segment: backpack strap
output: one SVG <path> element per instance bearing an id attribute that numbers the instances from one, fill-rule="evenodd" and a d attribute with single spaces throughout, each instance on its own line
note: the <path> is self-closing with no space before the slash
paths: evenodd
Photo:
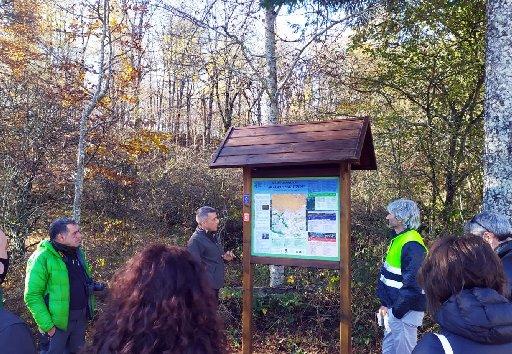
<path id="1" fill-rule="evenodd" d="M 453 354 L 453 350 L 448 340 L 445 335 L 434 333 L 437 336 L 441 343 L 445 354 Z"/>

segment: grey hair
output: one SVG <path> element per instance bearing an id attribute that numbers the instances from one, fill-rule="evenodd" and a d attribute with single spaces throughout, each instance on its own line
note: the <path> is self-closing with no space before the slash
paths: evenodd
<path id="1" fill-rule="evenodd" d="M 208 214 L 217 212 L 216 209 L 213 208 L 209 206 L 203 206 L 196 210 L 196 222 L 199 224 L 203 223 L 208 217 Z"/>
<path id="2" fill-rule="evenodd" d="M 417 229 L 421 226 L 420 217 L 420 211 L 417 205 L 414 201 L 407 199 L 398 199 L 388 204 L 387 211 L 395 216 L 398 220 L 402 221 L 407 229 Z"/>
<path id="3" fill-rule="evenodd" d="M 511 224 L 509 220 L 505 215 L 497 213 L 489 212 L 483 212 L 476 215 L 464 225 L 464 234 L 471 234 L 477 236 L 482 236 L 485 231 L 492 232 L 490 233 L 494 234 L 499 241 L 503 241 L 512 236 L 512 228 Z"/>

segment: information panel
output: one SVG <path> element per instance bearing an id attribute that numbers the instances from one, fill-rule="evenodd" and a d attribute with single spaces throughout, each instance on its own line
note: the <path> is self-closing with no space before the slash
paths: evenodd
<path id="1" fill-rule="evenodd" d="M 252 245 L 251 254 L 254 256 L 284 258 L 294 258 L 339 261 L 339 224 L 340 220 L 339 177 L 308 177 L 306 178 L 252 178 Z"/>

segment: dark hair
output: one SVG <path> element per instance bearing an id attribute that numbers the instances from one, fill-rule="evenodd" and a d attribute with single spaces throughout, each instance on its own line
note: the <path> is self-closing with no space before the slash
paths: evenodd
<path id="1" fill-rule="evenodd" d="M 71 224 L 72 225 L 77 225 L 77 222 L 73 219 L 65 217 L 62 217 L 55 220 L 50 224 L 49 230 L 50 240 L 54 240 L 59 234 L 67 232 L 67 226 Z"/>
<path id="2" fill-rule="evenodd" d="M 225 353 L 225 340 L 221 324 L 217 311 L 217 304 L 214 293 L 205 276 L 203 268 L 194 260 L 189 252 L 184 248 L 153 244 L 134 256 L 118 271 L 113 280 L 110 295 L 103 312 L 95 326 L 92 344 L 85 349 L 85 353 L 117 353 L 122 354 L 135 353 L 146 354 L 169 353 Z"/>
<path id="3" fill-rule="evenodd" d="M 429 312 L 434 315 L 443 303 L 453 295 L 464 289 L 469 289 L 477 287 L 493 289 L 507 297 L 509 290 L 507 285 L 503 267 L 499 258 L 487 243 L 482 238 L 477 236 L 457 237 L 449 236 L 436 241 L 430 251 L 418 274 L 419 285 L 423 288 L 426 294 Z"/>

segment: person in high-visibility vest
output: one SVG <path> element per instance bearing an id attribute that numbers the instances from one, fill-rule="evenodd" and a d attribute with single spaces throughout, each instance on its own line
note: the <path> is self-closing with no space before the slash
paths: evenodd
<path id="1" fill-rule="evenodd" d="M 424 293 L 418 284 L 416 278 L 417 273 L 425 257 L 427 250 L 423 239 L 417 230 L 420 225 L 420 210 L 414 201 L 406 199 L 399 199 L 390 203 L 387 207 L 388 214 L 386 218 L 390 227 L 393 231 L 393 238 L 390 243 L 380 274 L 377 289 L 377 294 L 381 303 L 378 313 L 379 318 L 383 319 L 384 329 L 384 337 L 382 347 L 382 354 L 410 354 L 417 343 L 417 328 L 421 326 L 426 308 L 426 299 Z"/>

